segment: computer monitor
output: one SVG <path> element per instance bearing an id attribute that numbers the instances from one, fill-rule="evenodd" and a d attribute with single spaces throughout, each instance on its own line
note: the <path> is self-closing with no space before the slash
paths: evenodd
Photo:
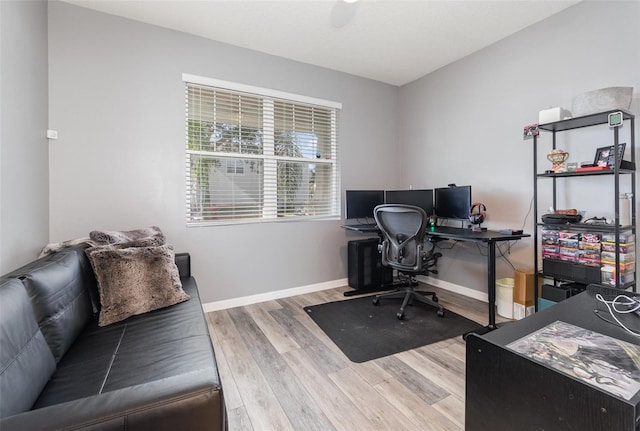
<path id="1" fill-rule="evenodd" d="M 456 219 L 463 220 L 468 219 L 470 209 L 472 201 L 471 196 L 471 186 L 454 186 L 456 187 L 438 188 L 435 189 L 435 212 L 438 218 Z"/>
<path id="2" fill-rule="evenodd" d="M 422 208 L 426 213 L 429 216 L 433 214 L 434 206 L 433 202 L 434 194 L 432 189 L 417 189 L 415 190 L 389 190 L 385 191 L 385 203 L 398 204 L 404 204 L 416 206 Z"/>
<path id="3" fill-rule="evenodd" d="M 384 203 L 384 190 L 346 190 L 346 218 L 350 219 L 373 218 L 373 211 L 376 206 Z"/>

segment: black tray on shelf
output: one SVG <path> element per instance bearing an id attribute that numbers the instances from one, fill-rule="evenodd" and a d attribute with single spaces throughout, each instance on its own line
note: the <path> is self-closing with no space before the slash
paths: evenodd
<path id="1" fill-rule="evenodd" d="M 543 223 L 551 225 L 558 225 L 573 224 L 578 222 L 582 220 L 582 215 L 578 214 L 574 215 L 560 214 L 545 214 L 541 216 Z"/>

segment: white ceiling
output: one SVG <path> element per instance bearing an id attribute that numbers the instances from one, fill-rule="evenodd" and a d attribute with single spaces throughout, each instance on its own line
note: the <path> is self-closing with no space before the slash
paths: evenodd
<path id="1" fill-rule="evenodd" d="M 545 0 L 486 1 L 482 0 L 459 1 L 411 0 L 361 0 L 351 5 L 340 0 L 64 0 L 69 3 L 251 49 L 282 57 L 396 85 L 403 85 L 470 54 L 579 2 L 577 1 Z"/>

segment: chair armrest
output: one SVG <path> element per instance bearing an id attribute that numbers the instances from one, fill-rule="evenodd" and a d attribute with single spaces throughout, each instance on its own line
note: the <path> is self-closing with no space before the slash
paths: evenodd
<path id="1" fill-rule="evenodd" d="M 191 277 L 191 270 L 190 253 L 175 253 L 175 261 L 179 271 L 179 275 L 181 279 L 183 278 L 187 278 Z"/>

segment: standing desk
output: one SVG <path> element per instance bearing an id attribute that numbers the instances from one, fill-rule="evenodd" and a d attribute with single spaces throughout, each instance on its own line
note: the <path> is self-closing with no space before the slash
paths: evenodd
<path id="1" fill-rule="evenodd" d="M 441 226 L 437 226 L 432 228 L 427 228 L 426 235 L 435 238 L 467 242 L 486 243 L 488 248 L 487 259 L 487 285 L 489 313 L 489 324 L 483 328 L 472 332 L 479 334 L 484 334 L 497 328 L 495 321 L 495 312 L 496 290 L 495 286 L 496 278 L 496 243 L 506 241 L 519 240 L 526 237 L 530 237 L 530 234 L 504 234 L 497 231 L 488 230 L 482 231 L 474 231 L 467 228 L 462 228 Z"/>
<path id="2" fill-rule="evenodd" d="M 495 285 L 496 279 L 496 243 L 506 241 L 519 240 L 532 235 L 528 234 L 504 234 L 497 231 L 488 230 L 482 231 L 475 231 L 465 228 L 441 226 L 427 228 L 426 233 L 426 237 L 436 238 L 444 240 L 451 240 L 467 242 L 486 243 L 488 247 L 487 260 L 487 284 L 489 315 L 489 322 L 487 326 L 473 332 L 479 334 L 484 334 L 497 328 L 495 321 L 496 309 L 495 311 L 496 291 Z M 344 225 L 343 228 L 350 230 L 366 233 L 378 232 L 377 227 L 368 225 L 359 230 L 358 225 Z"/>

